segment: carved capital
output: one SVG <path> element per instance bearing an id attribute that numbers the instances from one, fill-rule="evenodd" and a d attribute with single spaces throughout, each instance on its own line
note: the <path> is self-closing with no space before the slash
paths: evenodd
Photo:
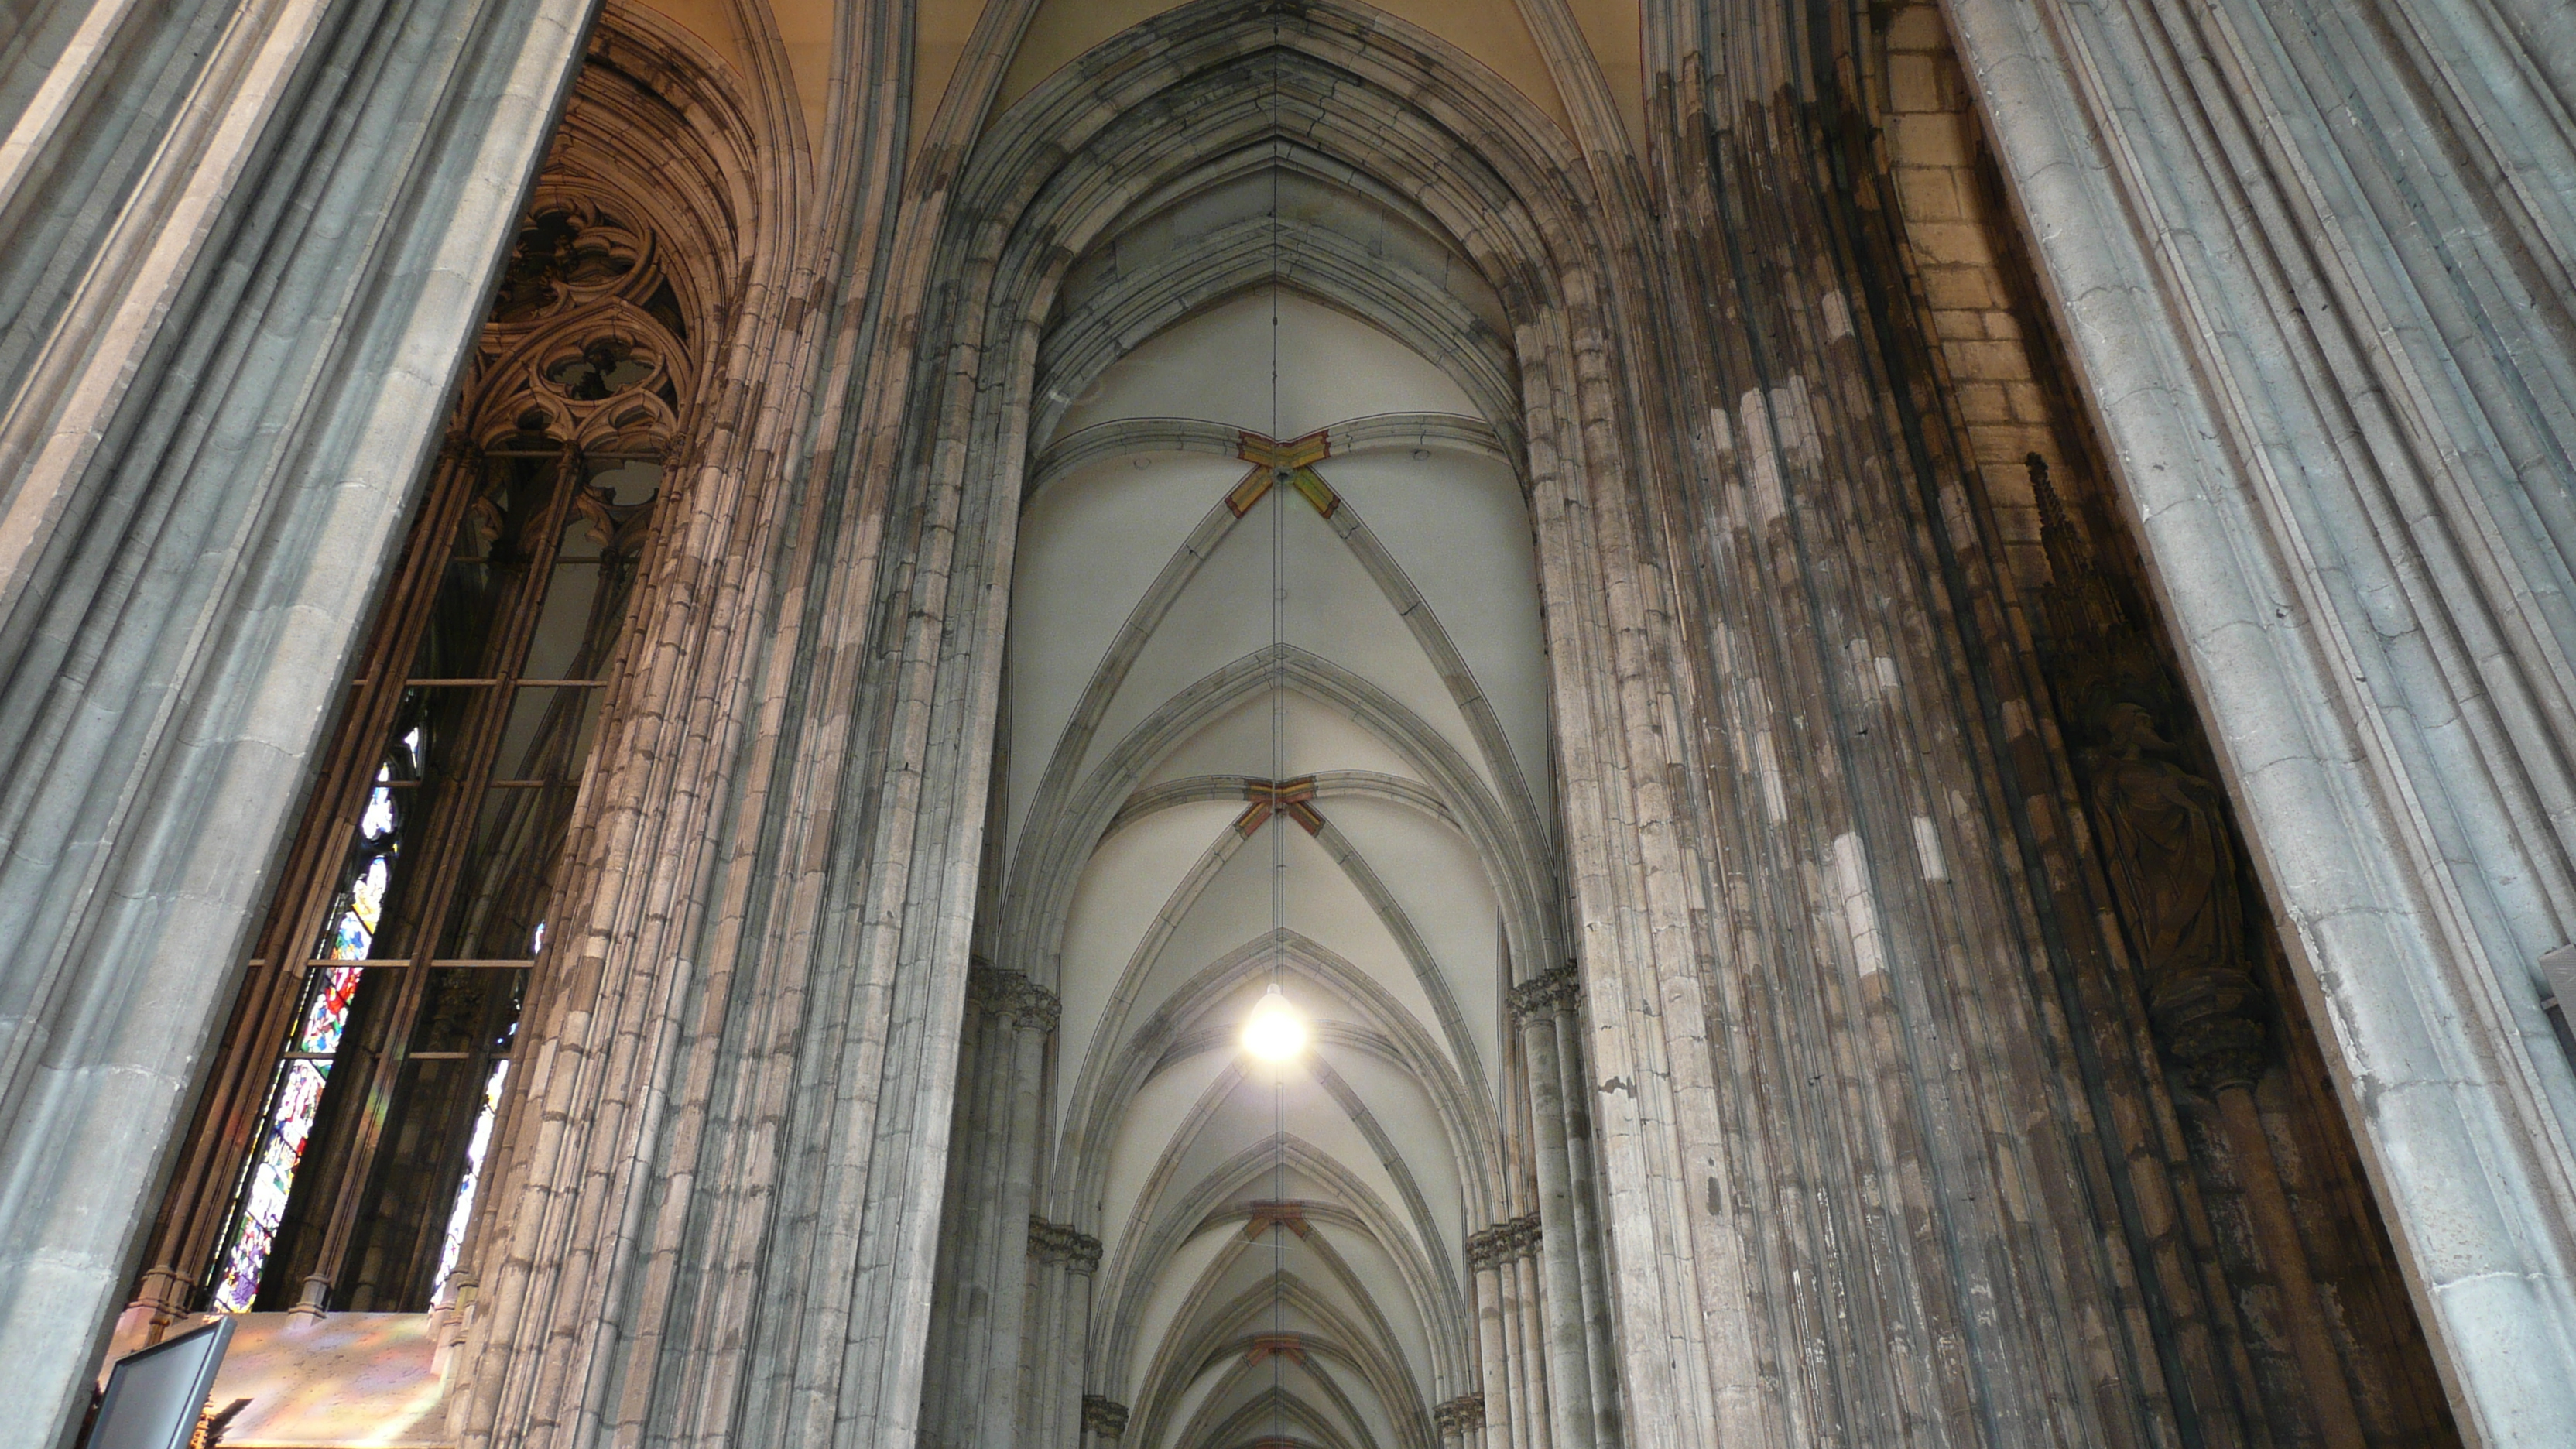
<path id="1" fill-rule="evenodd" d="M 1018 1025 L 1051 1034 L 1060 1020 L 1060 1002 L 1055 994 L 1029 980 L 1025 973 L 998 968 L 977 960 L 969 968 L 968 997 L 971 1007 L 991 1017 L 1009 1017 Z"/>
<path id="2" fill-rule="evenodd" d="M 1433 1415 L 1435 1427 L 1443 1435 L 1465 1435 L 1480 1429 L 1484 1422 L 1484 1400 L 1481 1392 L 1462 1394 L 1434 1406 Z"/>
<path id="3" fill-rule="evenodd" d="M 1102 1244 L 1096 1237 L 1083 1233 L 1068 1225 L 1054 1223 L 1032 1216 L 1029 1227 L 1029 1253 L 1045 1264 L 1065 1266 L 1071 1272 L 1089 1274 L 1096 1271 L 1102 1255 Z"/>
<path id="4" fill-rule="evenodd" d="M 1509 1004 L 1516 1018 L 1524 1022 L 1552 1014 L 1576 1002 L 1579 980 L 1576 966 L 1569 964 L 1534 977 L 1512 988 L 1509 993 Z"/>
<path id="5" fill-rule="evenodd" d="M 2250 1085 L 2260 1077 L 2266 1060 L 2261 988 L 2242 970 L 2204 968 L 2160 982 L 2150 1002 L 2150 1012 L 2167 1049 L 2191 1086 L 2206 1093 L 2234 1085 Z"/>
<path id="6" fill-rule="evenodd" d="M 1129 1407 L 1099 1395 L 1087 1394 L 1082 1399 L 1082 1425 L 1086 1431 L 1105 1438 L 1118 1438 L 1123 1432 L 1130 1415 Z"/>
<path id="7" fill-rule="evenodd" d="M 1495 1224 L 1469 1236 L 1466 1242 L 1466 1253 L 1471 1270 L 1480 1271 L 1501 1266 L 1536 1254 L 1542 1239 L 1541 1220 L 1535 1212 L 1522 1217 Z"/>

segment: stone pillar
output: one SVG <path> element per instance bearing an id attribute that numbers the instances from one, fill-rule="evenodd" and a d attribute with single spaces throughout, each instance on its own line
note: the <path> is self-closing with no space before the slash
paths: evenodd
<path id="1" fill-rule="evenodd" d="M 1032 1262 L 1059 1272 L 1088 1238 L 1030 1217 L 1046 1041 L 1059 1019 L 1056 998 L 1021 975 L 976 963 L 970 974 L 948 1205 L 930 1361 L 925 1367 L 923 1429 L 925 1443 L 943 1449 L 983 1445 L 1009 1449 L 1022 1434 L 1021 1352 L 1026 1339 Z"/>
<path id="2" fill-rule="evenodd" d="M 2094 832 L 2137 955 L 2150 1014 L 2164 1048 L 2190 1083 L 2217 1102 L 2265 1264 L 2274 1275 L 2305 1398 L 2322 1442 L 2336 1449 L 2359 1449 L 2365 1438 L 2252 1093 L 2265 1063 L 2261 995 L 2245 959 L 2244 921 L 2226 819 L 2216 788 L 2166 761 L 2142 757 L 2143 749 L 2163 743 L 2142 707 L 2125 701 L 2108 706 L 2101 747 L 2090 751 Z"/>
<path id="3" fill-rule="evenodd" d="M 1508 1270 L 1515 1285 L 1520 1324 L 1516 1379 L 1526 1441 L 1534 1449 L 1554 1449 L 1555 1390 L 1539 1267 L 1541 1233 L 1536 1212 L 1514 1221 L 1508 1250 L 1511 1255 Z"/>
<path id="4" fill-rule="evenodd" d="M 2365 1437 L 2253 1095 L 2266 1061 L 2265 1002 L 2256 980 L 2231 818 L 2218 788 L 2170 760 L 2189 714 L 2153 640 L 2134 618 L 2058 495 L 2042 458 L 2032 453 L 2028 467 L 2050 575 L 2035 612 L 2062 731 L 2084 783 L 2090 842 L 2111 898 L 2141 1000 L 2161 1049 L 2185 1083 L 2217 1103 L 2265 1265 L 2275 1277 L 2305 1408 L 2324 1444 L 2358 1449 Z"/>
<path id="5" fill-rule="evenodd" d="M 0 1139 L 0 1348 L 14 1369 L 2 1444 L 47 1442 L 82 1400 L 192 1096 L 200 1057 L 213 1043 L 325 729 L 572 70 L 591 0 L 450 0 L 417 6 L 308 0 L 43 8 L 6 61 L 0 93 L 22 98 L 0 159 L 0 681 Z"/>
<path id="6" fill-rule="evenodd" d="M 1532 1213 L 1482 1229 L 1467 1239 L 1467 1255 L 1476 1288 L 1486 1427 L 1487 1449 L 1549 1449 L 1551 1442 L 1549 1373 L 1551 1369 L 1538 1260 L 1542 1235 L 1539 1214 Z"/>
<path id="7" fill-rule="evenodd" d="M 1027 1386 L 1020 1418 L 1026 1443 L 1073 1444 L 1081 1437 L 1083 1400 L 1080 1390 L 1088 1367 L 1090 1291 L 1103 1252 L 1100 1240 L 1067 1226 L 1031 1219 L 1032 1277 L 1037 1289 L 1022 1353 Z M 1068 1345 L 1080 1345 L 1081 1352 L 1068 1351 Z"/>
<path id="8" fill-rule="evenodd" d="M 1523 1449 L 1515 1435 L 1510 1410 L 1512 1400 L 1512 1359 L 1507 1347 L 1506 1310 L 1499 1262 L 1497 1228 L 1487 1228 L 1467 1238 L 1466 1253 L 1472 1286 L 1474 1319 L 1478 1337 L 1478 1365 L 1483 1386 L 1479 1401 L 1492 1410 L 1484 1420 L 1484 1449 Z"/>
<path id="9" fill-rule="evenodd" d="M 1566 989 L 1556 994 L 1554 1020 L 1562 1103 L 1565 1108 L 1571 1207 L 1571 1254 L 1579 1271 L 1583 1332 L 1593 1417 L 1593 1442 L 1600 1447 L 1621 1444 L 1619 1367 L 1612 1339 L 1611 1298 L 1603 1252 L 1602 1221 L 1595 1150 L 1587 1105 L 1590 1097 L 1583 1069 L 1580 988 L 1569 966 Z"/>
<path id="10" fill-rule="evenodd" d="M 2230 0 L 2186 11 L 2145 0 L 1949 0 L 1960 55 L 2078 374 L 2254 855 L 2465 1434 L 2480 1443 L 2575 1443 L 2576 1297 L 2576 1078 L 2551 1044 L 2537 959 L 2576 934 L 2576 853 L 2565 825 L 2576 794 L 2576 621 L 2570 618 L 2569 456 L 2576 453 L 2576 344 L 2565 320 L 2576 132 L 2543 77 L 2566 75 L 2565 53 L 2522 7 L 2439 0 Z"/>
<path id="11" fill-rule="evenodd" d="M 1006 1108 L 998 1209 L 1016 1220 L 1029 1220 L 1041 1135 L 1043 1071 L 1048 1041 L 1058 1024 L 1060 1012 L 1056 996 L 1021 976 L 998 983 L 994 1011 L 1009 1034 L 1008 1091 L 1000 1105 Z M 1014 1449 L 1023 1441 L 1019 1356 L 1025 1337 L 1029 1256 L 1025 1242 L 1018 1252 L 998 1257 L 991 1267 L 994 1294 L 978 1371 L 986 1391 L 980 1403 L 974 1443 L 989 1449 Z M 1099 1242 L 1065 1227 L 1059 1258 L 1067 1268 L 1079 1260 L 1085 1275 L 1098 1264 Z"/>
<path id="12" fill-rule="evenodd" d="M 1530 1066 L 1530 1125 L 1538 1138 L 1529 1149 L 1538 1172 L 1538 1216 L 1559 1226 L 1541 1245 L 1534 1263 L 1543 1286 L 1543 1339 L 1548 1367 L 1548 1438 L 1560 1449 L 1588 1449 L 1595 1435 L 1589 1321 L 1582 1281 L 1582 1256 L 1566 1119 L 1566 1080 L 1558 1062 L 1557 1007 L 1574 999 L 1574 968 L 1562 966 L 1512 989 L 1512 1014 L 1520 1023 L 1520 1046 Z"/>

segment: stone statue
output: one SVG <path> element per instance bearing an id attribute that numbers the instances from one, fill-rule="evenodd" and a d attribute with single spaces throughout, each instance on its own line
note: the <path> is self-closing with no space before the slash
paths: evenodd
<path id="1" fill-rule="evenodd" d="M 2106 871 L 2130 930 L 2148 1006 L 2174 1057 L 2203 1085 L 2248 1078 L 2259 1069 L 2263 1029 L 2254 1012 L 2256 989 L 2246 963 L 2244 921 L 2223 798 L 2214 784 L 2148 752 L 2171 750 L 2145 706 L 2119 699 L 2097 713 L 2098 748 L 2089 752 L 2089 801 Z"/>

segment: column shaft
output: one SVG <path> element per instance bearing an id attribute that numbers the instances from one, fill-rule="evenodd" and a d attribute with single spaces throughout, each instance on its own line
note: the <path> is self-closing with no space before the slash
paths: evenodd
<path id="1" fill-rule="evenodd" d="M 439 5 L 248 1 L 47 10 L 0 88 L 28 98 L 0 172 L 0 289 L 13 300 L 0 342 L 0 690 L 0 1049 L 0 1350 L 16 1368 L 0 1444 L 47 1442 L 79 1403 L 130 1274 L 206 1049 L 218 1033 L 284 839 L 508 240 L 576 62 L 590 0 L 459 0 Z"/>
<path id="2" fill-rule="evenodd" d="M 1587 1449 L 1593 1441 L 1592 1371 L 1587 1346 L 1588 1321 L 1578 1260 L 1580 1251 L 1567 1134 L 1554 1005 L 1550 1000 L 1519 1016 L 1531 1095 L 1531 1119 L 1537 1140 L 1532 1154 L 1538 1180 L 1540 1221 L 1554 1229 L 1542 1232 L 1535 1260 L 1544 1286 L 1544 1335 L 1551 1442 L 1563 1449 Z"/>

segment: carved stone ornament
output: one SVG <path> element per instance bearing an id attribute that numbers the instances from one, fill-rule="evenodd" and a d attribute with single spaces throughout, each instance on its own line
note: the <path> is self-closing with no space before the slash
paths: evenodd
<path id="1" fill-rule="evenodd" d="M 1471 1270 L 1478 1271 L 1497 1267 L 1537 1254 L 1542 1234 L 1540 1215 L 1532 1213 L 1518 1218 L 1495 1224 L 1469 1236 L 1466 1242 L 1466 1253 Z"/>
<path id="2" fill-rule="evenodd" d="M 970 1004 L 990 1017 L 1010 1017 L 1020 1026 L 1034 1028 L 1042 1032 L 1053 1032 L 1060 1018 L 1060 1004 L 1056 995 L 1031 981 L 1024 973 L 997 968 L 979 961 L 970 964 L 968 992 Z"/>
<path id="3" fill-rule="evenodd" d="M 1066 1266 L 1069 1271 L 1087 1274 L 1096 1271 L 1102 1255 L 1102 1245 L 1099 1239 L 1067 1225 L 1054 1223 L 1033 1216 L 1030 1220 L 1029 1253 L 1045 1264 Z"/>
<path id="4" fill-rule="evenodd" d="M 2249 967 L 2238 868 L 2224 797 L 2215 785 L 2166 758 L 2178 748 L 2158 727 L 2163 720 L 2189 720 L 2188 704 L 2157 650 L 2052 487 L 2045 462 L 2034 453 L 2027 460 L 2052 579 L 2043 597 L 2048 674 L 2068 732 L 2099 854 L 2135 958 L 2140 988 L 2162 1045 L 2190 1083 L 2203 1090 L 2254 1079 L 2264 1064 L 2263 999 Z"/>
<path id="5" fill-rule="evenodd" d="M 1462 1394 L 1434 1406 L 1433 1417 L 1436 1430 L 1443 1435 L 1465 1435 L 1481 1428 L 1484 1422 L 1484 1398 L 1481 1392 Z"/>
<path id="6" fill-rule="evenodd" d="M 2142 706 L 2123 702 L 2112 707 L 2101 726 L 2103 745 L 2094 753 L 2088 799 L 2110 882 L 2133 935 L 2149 1009 L 2168 1050 L 2199 1087 L 2251 1080 L 2261 1070 L 2263 1038 L 2258 990 L 2245 966 L 2243 914 L 2222 797 L 2212 784 L 2146 752 L 2169 747 Z"/>
<path id="7" fill-rule="evenodd" d="M 1082 1401 L 1082 1424 L 1085 1431 L 1107 1438 L 1115 1438 L 1122 1434 L 1131 1412 L 1127 1406 L 1099 1395 L 1085 1395 Z"/>
<path id="8" fill-rule="evenodd" d="M 1569 964 L 1542 974 L 1511 988 L 1508 1002 L 1516 1018 L 1525 1021 L 1572 1005 L 1577 999 L 1579 977 L 1575 964 Z"/>

